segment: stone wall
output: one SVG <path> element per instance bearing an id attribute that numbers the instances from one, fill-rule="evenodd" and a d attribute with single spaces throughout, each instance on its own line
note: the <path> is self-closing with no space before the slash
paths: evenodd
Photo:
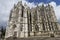
<path id="1" fill-rule="evenodd" d="M 40 5 L 42 6 L 38 6 L 34 8 L 32 8 L 30 9 L 26 4 L 22 5 L 22 2 L 18 2 L 16 6 L 15 4 L 13 8 L 11 11 L 9 20 L 8 24 L 6 28 L 6 33 L 5 38 L 7 38 L 11 36 L 19 37 L 20 38 L 27 37 L 27 38 L 31 36 L 49 36 L 49 34 L 54 34 L 55 37 L 57 33 L 56 32 L 54 32 L 59 30 L 58 26 L 59 28 L 58 24 L 54 11 L 52 6 L 50 5 L 44 6 L 44 4 Z M 58 32 L 58 34 L 59 34 L 59 33 Z"/>
<path id="2" fill-rule="evenodd" d="M 14 38 L 11 37 L 6 39 L 7 40 L 60 40 L 60 37 L 37 37 L 25 38 Z"/>

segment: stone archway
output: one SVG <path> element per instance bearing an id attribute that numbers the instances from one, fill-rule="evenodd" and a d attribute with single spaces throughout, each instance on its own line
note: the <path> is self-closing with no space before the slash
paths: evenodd
<path id="1" fill-rule="evenodd" d="M 15 23 L 13 26 L 13 30 L 14 29 L 17 27 Z"/>
<path id="2" fill-rule="evenodd" d="M 17 31 L 14 31 L 13 38 L 14 40 L 17 39 Z"/>
<path id="3" fill-rule="evenodd" d="M 50 37 L 55 37 L 54 34 L 50 34 Z"/>

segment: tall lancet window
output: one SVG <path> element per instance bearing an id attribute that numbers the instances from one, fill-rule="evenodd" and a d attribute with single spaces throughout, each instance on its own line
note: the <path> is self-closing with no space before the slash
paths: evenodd
<path id="1" fill-rule="evenodd" d="M 13 26 L 13 29 L 17 28 L 16 27 L 15 23 Z"/>
<path id="2" fill-rule="evenodd" d="M 55 26 L 55 30 L 58 30 L 58 27 L 56 26 L 58 26 L 56 21 Z"/>
<path id="3" fill-rule="evenodd" d="M 12 15 L 12 9 L 10 13 L 9 21 L 11 21 Z"/>
<path id="4" fill-rule="evenodd" d="M 45 30 L 45 26 L 43 22 L 43 30 Z"/>
<path id="5" fill-rule="evenodd" d="M 35 26 L 35 30 L 38 31 L 39 31 L 39 28 L 37 24 Z"/>
<path id="6" fill-rule="evenodd" d="M 20 29 L 20 31 L 23 31 L 23 24 L 21 24 Z"/>
<path id="7" fill-rule="evenodd" d="M 15 31 L 13 35 L 14 38 L 18 37 L 17 36 L 17 32 Z"/>
<path id="8" fill-rule="evenodd" d="M 31 30 L 29 31 L 32 31 L 32 27 L 31 20 L 31 12 L 30 14 L 30 25 L 31 29 L 30 27 Z"/>
<path id="9" fill-rule="evenodd" d="M 21 17 L 23 17 L 24 7 L 22 5 L 22 12 Z"/>

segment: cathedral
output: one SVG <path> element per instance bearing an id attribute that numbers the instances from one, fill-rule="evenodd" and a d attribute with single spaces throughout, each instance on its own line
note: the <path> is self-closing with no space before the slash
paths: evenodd
<path id="1" fill-rule="evenodd" d="M 56 18 L 53 6 L 49 5 L 49 4 L 45 6 L 44 5 L 43 3 L 41 6 L 36 5 L 38 6 L 31 8 L 26 5 L 27 4 L 22 5 L 22 1 L 19 2 L 15 5 L 14 6 L 11 10 L 10 13 L 9 20 L 7 25 L 6 30 L 5 38 L 12 37 L 22 38 L 35 37 L 60 37 L 60 33 L 59 29 L 60 31 L 59 25 L 57 21 L 57 18 Z"/>

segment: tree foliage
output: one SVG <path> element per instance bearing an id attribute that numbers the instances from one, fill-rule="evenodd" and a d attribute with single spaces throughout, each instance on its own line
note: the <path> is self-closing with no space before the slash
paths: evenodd
<path id="1" fill-rule="evenodd" d="M 4 26 L 1 26 L 1 37 L 2 39 L 5 35 L 5 32 L 7 30 L 2 27 Z"/>

